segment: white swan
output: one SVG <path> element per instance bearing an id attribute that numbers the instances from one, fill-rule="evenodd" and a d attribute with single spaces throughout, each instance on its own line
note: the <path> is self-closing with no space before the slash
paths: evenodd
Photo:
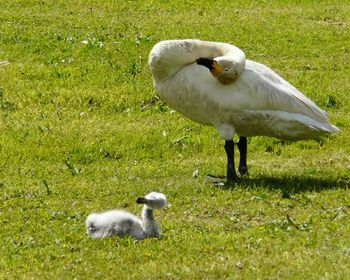
<path id="1" fill-rule="evenodd" d="M 154 218 L 153 209 L 157 209 L 165 207 L 168 203 L 164 194 L 156 192 L 152 192 L 144 197 L 140 197 L 136 199 L 136 203 L 140 204 L 144 204 L 141 214 L 141 219 L 126 211 L 122 210 L 111 210 L 99 213 L 93 213 L 88 216 L 86 220 L 86 233 L 93 238 L 101 238 L 116 235 L 123 237 L 129 235 L 138 240 L 140 240 L 149 237 L 159 237 L 162 232 L 158 223 Z"/>
<path id="2" fill-rule="evenodd" d="M 238 143 L 240 155 L 239 171 L 242 175 L 247 172 L 246 158 L 247 148 L 247 137 L 261 135 L 294 140 L 314 138 L 326 133 L 332 133 L 340 131 L 329 122 L 327 113 L 319 108 L 299 91 L 268 67 L 262 64 L 246 59 L 242 50 L 230 44 L 187 39 L 189 40 L 170 40 L 157 43 L 150 52 L 148 61 L 153 77 L 155 86 L 162 100 L 167 103 L 185 116 L 201 124 L 214 126 L 225 141 L 225 148 L 228 160 L 227 169 L 227 180 L 238 180 L 234 165 L 234 146 L 233 139 L 235 133 L 241 137 Z"/>

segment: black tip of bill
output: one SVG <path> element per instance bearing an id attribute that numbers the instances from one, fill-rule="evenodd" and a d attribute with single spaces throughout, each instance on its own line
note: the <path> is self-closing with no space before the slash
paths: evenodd
<path id="1" fill-rule="evenodd" d="M 136 199 L 136 203 L 139 204 L 145 204 L 146 203 L 146 199 L 142 197 L 139 197 Z"/>
<path id="2" fill-rule="evenodd" d="M 197 64 L 200 65 L 204 66 L 211 70 L 213 68 L 213 64 L 214 60 L 213 59 L 205 58 L 201 58 L 203 57 L 199 58 L 196 61 Z"/>

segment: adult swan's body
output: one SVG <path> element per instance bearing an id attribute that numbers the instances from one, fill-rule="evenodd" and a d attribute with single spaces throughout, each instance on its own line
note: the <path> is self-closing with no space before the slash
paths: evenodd
<path id="1" fill-rule="evenodd" d="M 185 116 L 199 123 L 214 126 L 225 141 L 225 148 L 228 160 L 227 169 L 227 180 L 237 180 L 234 164 L 234 148 L 233 137 L 236 132 L 240 137 L 238 144 L 240 154 L 239 173 L 247 172 L 246 160 L 247 142 L 246 137 L 262 135 L 286 139 L 305 139 L 314 138 L 326 133 L 338 132 L 339 130 L 329 122 L 326 112 L 320 109 L 310 100 L 294 87 L 265 65 L 246 59 L 244 53 L 238 48 L 230 44 L 195 40 L 170 40 L 160 42 L 154 46 L 150 53 L 148 62 L 153 76 L 155 86 L 162 100 L 167 103 Z"/>

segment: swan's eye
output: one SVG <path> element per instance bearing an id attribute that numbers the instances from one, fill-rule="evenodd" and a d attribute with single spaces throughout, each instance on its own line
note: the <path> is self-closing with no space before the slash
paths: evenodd
<path id="1" fill-rule="evenodd" d="M 230 70 L 227 68 L 226 67 L 224 71 L 227 72 Z"/>

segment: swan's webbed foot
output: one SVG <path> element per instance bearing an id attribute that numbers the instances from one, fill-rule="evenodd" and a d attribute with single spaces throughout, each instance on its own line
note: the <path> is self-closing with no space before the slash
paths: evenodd
<path id="1" fill-rule="evenodd" d="M 238 174 L 239 178 L 242 178 L 243 176 L 247 176 L 249 175 L 247 166 L 239 166 L 238 170 Z"/>
<path id="2" fill-rule="evenodd" d="M 221 187 L 229 187 L 235 185 L 235 184 L 240 182 L 241 180 L 238 176 L 233 178 L 228 178 L 225 176 L 219 176 L 207 175 L 207 177 L 211 182 L 214 185 L 212 186 Z"/>
<path id="3" fill-rule="evenodd" d="M 231 186 L 231 182 L 229 183 L 228 184 L 227 177 L 225 176 L 219 176 L 208 174 L 207 177 L 211 182 L 214 186 L 221 187 L 226 186 L 224 185 L 230 184 Z"/>

